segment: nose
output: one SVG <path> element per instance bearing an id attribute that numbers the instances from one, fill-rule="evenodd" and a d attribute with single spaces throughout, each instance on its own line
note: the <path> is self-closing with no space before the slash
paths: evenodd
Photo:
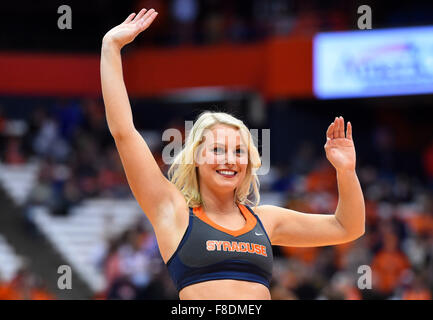
<path id="1" fill-rule="evenodd" d="M 235 155 L 231 152 L 227 152 L 226 155 L 226 162 L 229 164 L 234 164 L 236 163 L 236 159 Z"/>

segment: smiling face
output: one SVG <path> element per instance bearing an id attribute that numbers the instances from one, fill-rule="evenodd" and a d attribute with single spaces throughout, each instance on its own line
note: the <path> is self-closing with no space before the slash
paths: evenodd
<path id="1" fill-rule="evenodd" d="M 204 140 L 198 150 L 198 155 L 196 159 L 196 165 L 198 168 L 199 181 L 201 190 L 204 187 L 218 193 L 222 193 L 232 192 L 241 184 L 245 177 L 248 165 L 248 147 L 238 129 L 224 124 L 218 124 L 205 131 L 204 136 Z"/>

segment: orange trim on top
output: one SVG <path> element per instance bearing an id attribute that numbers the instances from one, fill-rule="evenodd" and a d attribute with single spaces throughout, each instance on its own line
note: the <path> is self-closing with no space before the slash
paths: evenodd
<path id="1" fill-rule="evenodd" d="M 206 214 L 202 206 L 193 208 L 193 213 L 200 219 L 204 222 L 218 230 L 229 234 L 236 237 L 240 235 L 244 234 L 248 232 L 254 228 L 257 222 L 257 220 L 252 214 L 245 206 L 241 204 L 237 204 L 240 210 L 246 221 L 245 225 L 241 229 L 235 230 L 231 230 L 223 227 L 217 224 L 210 219 Z"/>

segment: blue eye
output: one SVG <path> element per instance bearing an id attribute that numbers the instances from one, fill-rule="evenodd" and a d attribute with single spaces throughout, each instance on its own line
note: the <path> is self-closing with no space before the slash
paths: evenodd
<path id="1" fill-rule="evenodd" d="M 224 149 L 220 147 L 214 147 L 213 149 L 214 153 L 215 153 L 219 154 L 224 153 Z"/>
<path id="2" fill-rule="evenodd" d="M 244 154 L 246 152 L 242 149 L 238 149 L 237 148 L 236 153 L 240 154 Z"/>

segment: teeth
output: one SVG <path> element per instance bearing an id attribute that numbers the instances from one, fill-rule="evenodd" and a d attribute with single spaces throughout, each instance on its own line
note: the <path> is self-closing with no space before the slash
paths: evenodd
<path id="1" fill-rule="evenodd" d="M 217 171 L 220 173 L 226 175 L 233 175 L 236 173 L 232 171 L 227 171 L 221 170 L 223 171 Z"/>

